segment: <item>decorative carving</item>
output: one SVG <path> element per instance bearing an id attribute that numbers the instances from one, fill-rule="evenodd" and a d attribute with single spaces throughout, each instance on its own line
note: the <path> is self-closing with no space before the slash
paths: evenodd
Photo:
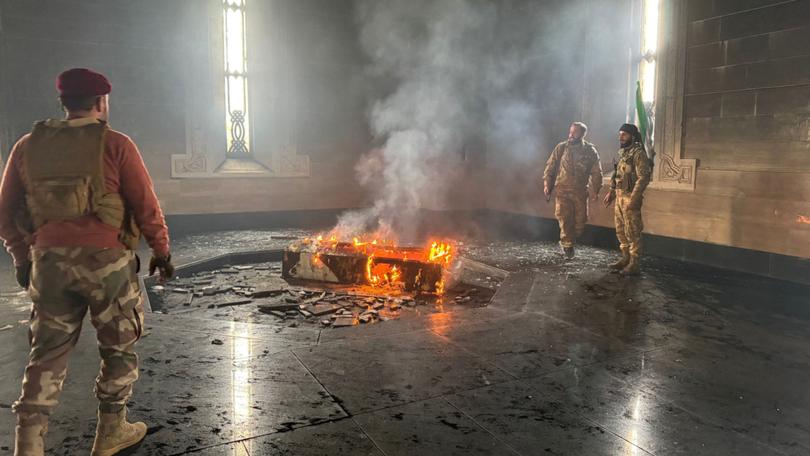
<path id="1" fill-rule="evenodd" d="M 670 155 L 658 155 L 660 169 L 661 171 L 658 176 L 660 180 L 668 181 L 672 181 L 683 184 L 684 183 L 690 183 L 692 180 L 692 166 L 680 164 L 674 160 Z"/>
<path id="2" fill-rule="evenodd" d="M 667 1 L 662 3 L 663 26 L 659 32 L 659 40 L 662 44 L 661 48 L 656 98 L 662 101 L 656 107 L 655 137 L 660 139 L 656 144 L 655 169 L 651 187 L 660 189 L 686 191 L 694 191 L 697 165 L 697 160 L 682 158 L 683 114 L 686 67 L 686 33 L 687 29 L 686 2 Z"/>
<path id="3" fill-rule="evenodd" d="M 185 154 L 180 154 L 172 155 L 171 160 L 171 174 L 173 178 L 190 177 L 197 177 L 208 174 L 208 163 L 205 146 L 204 138 L 204 132 L 199 128 L 195 128 L 188 134 L 188 152 Z"/>
<path id="4" fill-rule="evenodd" d="M 310 175 L 309 156 L 295 155 L 293 156 L 284 156 L 280 157 L 279 177 L 307 177 Z"/>
<path id="5" fill-rule="evenodd" d="M 245 140 L 245 114 L 240 110 L 231 111 L 231 144 L 227 154 L 231 155 L 245 155 L 249 153 Z"/>
<path id="6" fill-rule="evenodd" d="M 205 156 L 198 154 L 190 157 L 184 156 L 180 156 L 183 157 L 175 160 L 173 155 L 173 174 L 192 174 L 205 173 L 207 170 L 207 161 Z"/>

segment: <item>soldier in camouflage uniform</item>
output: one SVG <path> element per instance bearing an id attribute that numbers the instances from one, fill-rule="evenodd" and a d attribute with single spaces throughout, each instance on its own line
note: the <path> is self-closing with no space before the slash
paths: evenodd
<path id="1" fill-rule="evenodd" d="M 604 199 L 606 207 L 615 199 L 614 214 L 614 219 L 617 237 L 620 243 L 622 258 L 616 262 L 609 265 L 610 268 L 626 275 L 634 275 L 639 273 L 640 267 L 639 257 L 642 251 L 642 238 L 643 224 L 641 210 L 643 199 L 643 193 L 650 182 L 651 174 L 651 162 L 644 147 L 640 133 L 637 127 L 631 124 L 623 124 L 619 132 L 619 139 L 621 147 L 618 153 L 619 159 L 611 183 L 611 189 Z"/>
<path id="2" fill-rule="evenodd" d="M 147 432 L 145 423 L 128 423 L 126 404 L 138 375 L 138 358 L 134 348 L 143 331 L 144 309 L 137 276 L 138 262 L 134 252 L 142 232 L 153 251 L 150 273 L 158 269 L 164 279 L 172 276 L 167 228 L 149 176 L 138 150 L 129 138 L 107 127 L 109 83 L 104 76 L 86 69 L 73 69 L 60 74 L 56 85 L 68 118 L 38 122 L 31 133 L 19 140 L 12 151 L 0 187 L 0 236 L 14 259 L 18 283 L 29 292 L 32 302 L 29 361 L 25 370 L 21 396 L 12 407 L 17 416 L 15 451 L 16 456 L 42 456 L 49 415 L 57 404 L 67 370 L 68 358 L 78 339 L 84 317 L 88 311 L 97 334 L 101 365 L 94 389 L 99 402 L 97 427 L 92 456 L 110 456 L 141 441 Z"/>
<path id="3" fill-rule="evenodd" d="M 589 183 L 592 202 L 596 200 L 602 184 L 602 171 L 598 153 L 594 145 L 586 141 L 587 127 L 584 123 L 576 122 L 570 125 L 568 140 L 558 144 L 549 157 L 544 172 L 544 194 L 548 200 L 553 189 L 556 191 L 555 206 L 555 215 L 560 225 L 560 245 L 566 258 L 574 257 L 574 246 L 578 238 L 583 234 L 587 222 Z"/>

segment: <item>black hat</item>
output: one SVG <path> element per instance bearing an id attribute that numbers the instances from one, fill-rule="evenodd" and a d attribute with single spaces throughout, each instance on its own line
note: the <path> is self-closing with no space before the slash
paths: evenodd
<path id="1" fill-rule="evenodd" d="M 629 134 L 635 138 L 640 137 L 640 133 L 637 127 L 633 124 L 625 123 L 619 129 L 620 132 L 625 132 Z"/>

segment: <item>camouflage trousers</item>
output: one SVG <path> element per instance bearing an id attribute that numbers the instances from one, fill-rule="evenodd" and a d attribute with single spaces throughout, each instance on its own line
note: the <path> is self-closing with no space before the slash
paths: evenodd
<path id="1" fill-rule="evenodd" d="M 142 333 L 144 313 L 142 296 L 138 284 L 134 252 L 121 249 L 107 249 L 87 247 L 33 249 L 33 268 L 29 293 L 33 303 L 29 334 L 31 348 L 23 379 L 21 397 L 13 405 L 14 412 L 49 414 L 57 404 L 66 374 L 69 355 L 77 343 L 84 318 L 89 309 L 92 323 L 96 329 L 101 363 L 94 390 L 102 411 L 117 412 L 125 405 L 132 392 L 132 385 L 138 378 L 138 358 L 134 350 Z"/>
<path id="2" fill-rule="evenodd" d="M 637 257 L 641 254 L 642 248 L 642 237 L 643 225 L 641 209 L 629 209 L 627 208 L 630 203 L 630 193 L 619 190 L 617 190 L 614 211 L 614 218 L 616 233 L 618 239 L 620 243 L 620 249 L 624 252 L 628 252 L 630 256 Z"/>
<path id="3" fill-rule="evenodd" d="M 559 222 L 560 230 L 560 245 L 567 248 L 573 246 L 583 233 L 586 225 L 588 212 L 588 205 L 587 201 L 588 195 L 586 191 L 580 192 L 562 192 L 558 190 L 556 195 L 555 204 L 555 216 Z"/>

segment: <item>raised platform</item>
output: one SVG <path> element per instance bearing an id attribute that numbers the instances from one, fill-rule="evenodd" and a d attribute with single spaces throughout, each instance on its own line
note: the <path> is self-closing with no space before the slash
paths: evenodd
<path id="1" fill-rule="evenodd" d="M 661 236 L 644 233 L 645 254 L 700 264 L 782 280 L 810 285 L 810 259 L 788 256 L 753 250 Z M 423 231 L 436 234 L 447 233 L 457 236 L 483 237 L 487 239 L 521 239 L 539 241 L 557 241 L 559 230 L 556 220 L 513 213 L 489 210 L 470 211 L 425 211 L 426 216 L 421 219 L 431 221 L 423 226 Z M 241 229 L 267 229 L 283 227 L 332 228 L 342 210 L 330 210 L 200 215 L 175 215 L 168 218 L 173 233 L 182 234 L 204 230 Z M 582 244 L 615 250 L 619 247 L 613 229 L 588 224 Z"/>

